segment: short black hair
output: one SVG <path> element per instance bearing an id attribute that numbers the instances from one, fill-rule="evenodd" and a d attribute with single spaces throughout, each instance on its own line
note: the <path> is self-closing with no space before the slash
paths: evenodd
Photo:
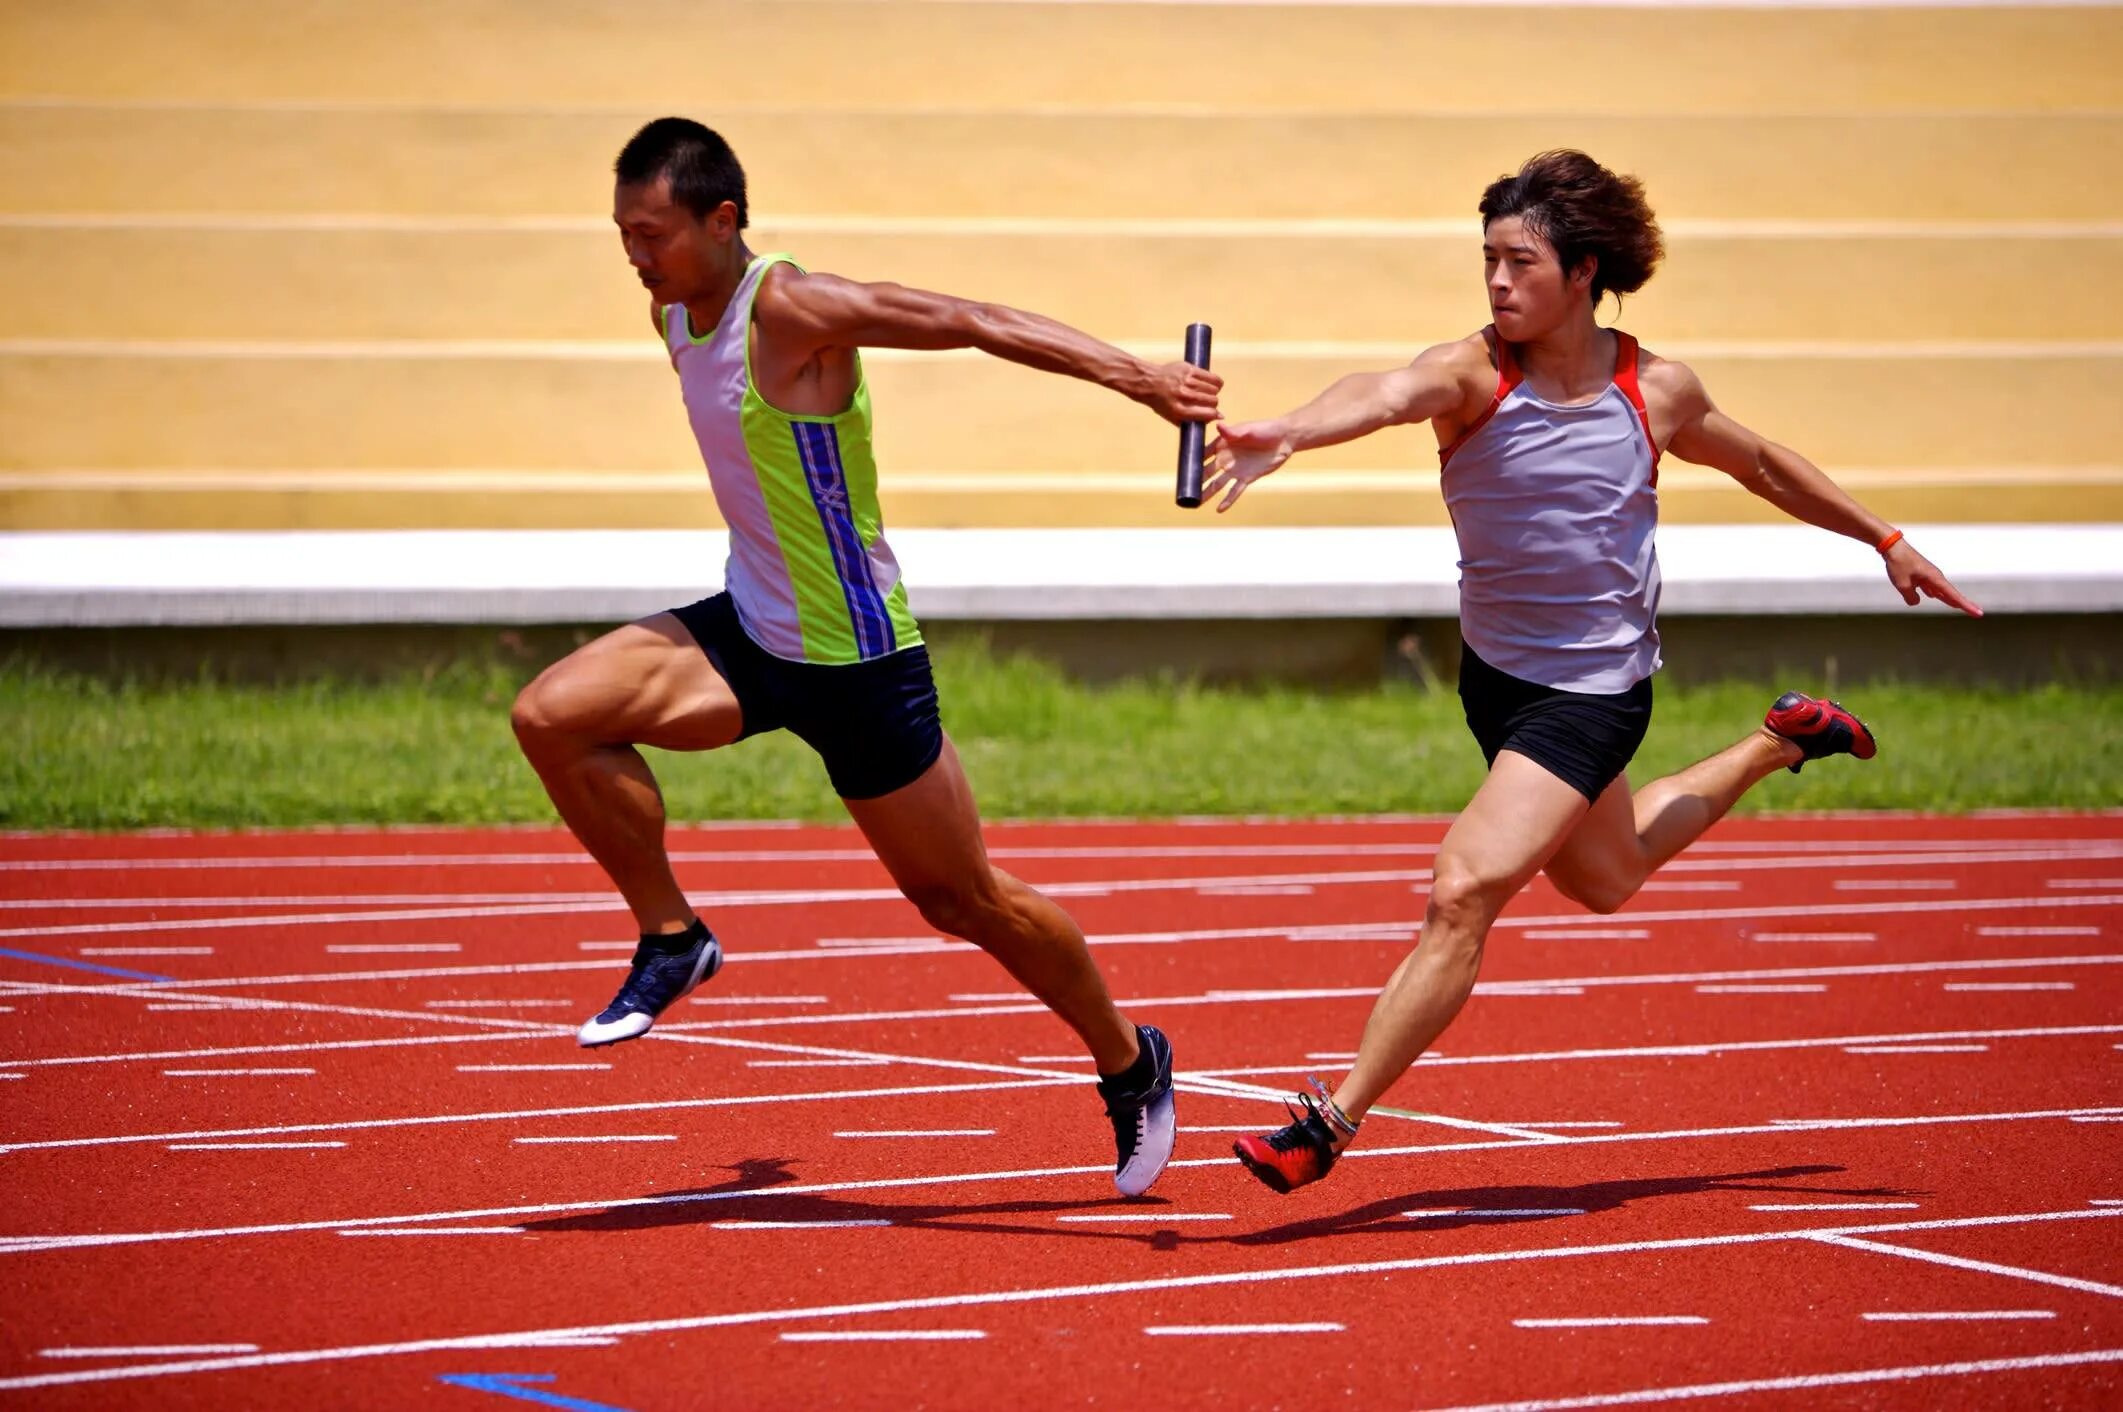
<path id="1" fill-rule="evenodd" d="M 1637 291 L 1650 277 L 1663 255 L 1662 236 L 1639 179 L 1609 170 L 1581 151 L 1561 149 L 1542 152 L 1529 159 L 1515 175 L 1500 178 L 1485 189 L 1478 208 L 1485 225 L 1508 216 L 1521 216 L 1527 228 L 1552 244 L 1566 276 L 1588 255 L 1598 258 L 1590 293 L 1595 306 L 1606 291 L 1624 295 Z"/>
<path id="2" fill-rule="evenodd" d="M 744 173 L 732 148 L 718 133 L 698 122 L 680 117 L 661 117 L 646 124 L 625 144 L 614 166 L 618 182 L 633 186 L 668 174 L 673 200 L 689 209 L 696 218 L 704 218 L 726 200 L 735 203 L 739 230 L 748 225 L 748 208 Z"/>

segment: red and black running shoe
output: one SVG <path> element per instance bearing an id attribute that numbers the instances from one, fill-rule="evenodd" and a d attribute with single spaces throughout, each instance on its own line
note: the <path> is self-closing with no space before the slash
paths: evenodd
<path id="1" fill-rule="evenodd" d="M 1243 1137 L 1233 1144 L 1234 1153 L 1253 1175 L 1276 1192 L 1286 1193 L 1325 1177 L 1337 1159 L 1333 1130 L 1311 1095 L 1300 1094 L 1303 1112 L 1290 1108 L 1294 1122 L 1268 1135 Z"/>
<path id="2" fill-rule="evenodd" d="M 1864 722 L 1833 700 L 1820 700 L 1795 691 L 1782 694 L 1765 715 L 1765 725 L 1770 731 L 1798 745 L 1803 753 L 1802 760 L 1788 767 L 1795 774 L 1806 761 L 1846 752 L 1863 761 L 1876 755 L 1876 740 Z"/>

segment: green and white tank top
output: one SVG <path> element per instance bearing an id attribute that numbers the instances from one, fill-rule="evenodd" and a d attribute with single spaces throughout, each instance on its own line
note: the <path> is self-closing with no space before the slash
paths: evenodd
<path id="1" fill-rule="evenodd" d="M 714 331 L 696 338 L 682 304 L 663 308 L 665 339 L 717 502 L 731 534 L 725 583 L 745 632 L 763 649 L 784 659 L 837 666 L 873 659 L 922 642 L 895 559 L 882 534 L 867 385 L 858 356 L 855 390 L 848 407 L 836 416 L 793 415 L 767 404 L 750 376 L 748 336 L 754 299 L 766 271 L 791 257 L 774 253 L 754 258 Z"/>

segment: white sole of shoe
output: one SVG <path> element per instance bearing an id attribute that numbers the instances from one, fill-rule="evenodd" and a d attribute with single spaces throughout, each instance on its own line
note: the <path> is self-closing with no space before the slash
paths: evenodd
<path id="1" fill-rule="evenodd" d="M 1141 1141 L 1128 1163 L 1116 1172 L 1115 1185 L 1122 1195 L 1131 1197 L 1141 1195 L 1155 1182 L 1168 1163 L 1174 1149 L 1176 1134 L 1175 1103 L 1172 1090 L 1168 1089 L 1147 1107 Z"/>
<path id="2" fill-rule="evenodd" d="M 578 1046 L 587 1048 L 600 1047 L 634 1038 L 647 1032 L 653 1025 L 655 1017 L 635 1010 L 612 1022 L 605 1023 L 594 1017 L 582 1024 L 578 1031 Z M 670 1003 L 675 1004 L 705 980 L 713 977 L 720 969 L 722 959 L 719 943 L 712 940 L 705 948 L 686 985 Z"/>

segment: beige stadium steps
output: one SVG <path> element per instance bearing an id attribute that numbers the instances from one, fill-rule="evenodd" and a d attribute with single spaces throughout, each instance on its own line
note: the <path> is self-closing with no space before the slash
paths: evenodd
<path id="1" fill-rule="evenodd" d="M 733 109 L 703 97 L 678 109 L 722 129 L 744 161 L 758 217 L 808 215 L 1417 219 L 1472 219 L 1481 187 L 1540 148 L 1575 145 L 1644 180 L 1664 219 L 2107 221 L 2123 220 L 2123 114 L 1840 114 L 1831 94 L 1818 114 L 1714 116 L 1540 114 L 1486 115 L 1027 112 L 913 113 Z M 59 105 L 0 106 L 0 211 L 145 216 L 168 214 L 609 217 L 611 161 L 638 123 L 666 109 L 644 102 L 605 112 L 190 108 Z"/>
<path id="2" fill-rule="evenodd" d="M 0 475 L 0 525 L 12 530 L 654 529 L 720 527 L 703 472 L 650 474 L 394 473 L 319 475 Z M 880 498 L 887 525 L 902 528 L 1109 527 L 1128 526 L 1212 528 L 1220 524 L 1308 526 L 1444 525 L 1447 521 L 1432 468 L 1358 474 L 1325 471 L 1301 461 L 1254 491 L 1228 516 L 1175 509 L 1170 472 L 1089 473 L 1069 476 L 903 474 L 885 470 Z M 2079 472 L 2030 470 L 1968 474 L 1960 479 L 1882 471 L 1835 471 L 1837 480 L 1873 510 L 1899 523 L 2089 523 L 2123 521 L 2123 466 Z M 1782 523 L 1786 517 L 1716 473 L 1669 462 L 1660 482 L 1661 517 L 1668 523 Z"/>
<path id="3" fill-rule="evenodd" d="M 778 103 L 822 107 L 1185 104 L 1191 92 L 1264 109 L 1490 111 L 1536 98 L 1545 107 L 1584 112 L 1744 112 L 1804 105 L 1880 111 L 1980 108 L 2063 111 L 2116 106 L 2123 75 L 2123 12 L 2114 9 L 1498 8 L 1033 4 L 703 3 L 699 0 L 291 0 L 69 0 L 61 5 L 19 0 L 0 11 L 0 97 L 458 104 Z"/>
<path id="4" fill-rule="evenodd" d="M 670 368 L 646 339 L 603 359 L 498 355 L 351 357 L 287 346 L 208 356 L 65 344 L 0 357 L 0 469 L 517 468 L 569 471 L 680 469 L 698 464 Z M 1846 358 L 1707 355 L 1689 359 L 1730 414 L 1828 465 L 1990 469 L 2002 466 L 2107 467 L 2123 442 L 2122 356 L 1923 357 L 1862 349 Z M 987 472 L 1150 469 L 1169 462 L 1172 444 L 1164 422 L 1106 390 L 973 354 L 874 354 L 869 362 L 880 456 L 888 467 Z M 1233 416 L 1269 415 L 1309 398 L 1341 373 L 1377 364 L 1370 358 L 1248 356 L 1242 350 L 1218 361 L 1229 382 L 1224 407 Z M 1359 468 L 1419 465 L 1430 456 L 1396 433 L 1315 452 L 1321 466 Z"/>
<path id="5" fill-rule="evenodd" d="M 653 340 L 643 293 L 614 238 L 602 231 L 287 230 L 0 227 L 0 338 Z M 1110 339 L 1174 340 L 1189 321 L 1207 320 L 1225 340 L 1362 340 L 1408 349 L 1462 335 L 1486 320 L 1478 236 L 1468 234 L 1264 239 L 1252 236 L 870 235 L 790 231 L 764 220 L 752 232 L 755 250 L 791 250 L 810 267 L 861 279 L 887 279 L 1041 311 Z M 2113 236 L 1707 237 L 1674 233 L 1666 262 L 1645 290 L 1601 314 L 1650 340 L 1834 340 L 1885 343 L 2123 339 L 2123 240 Z"/>

